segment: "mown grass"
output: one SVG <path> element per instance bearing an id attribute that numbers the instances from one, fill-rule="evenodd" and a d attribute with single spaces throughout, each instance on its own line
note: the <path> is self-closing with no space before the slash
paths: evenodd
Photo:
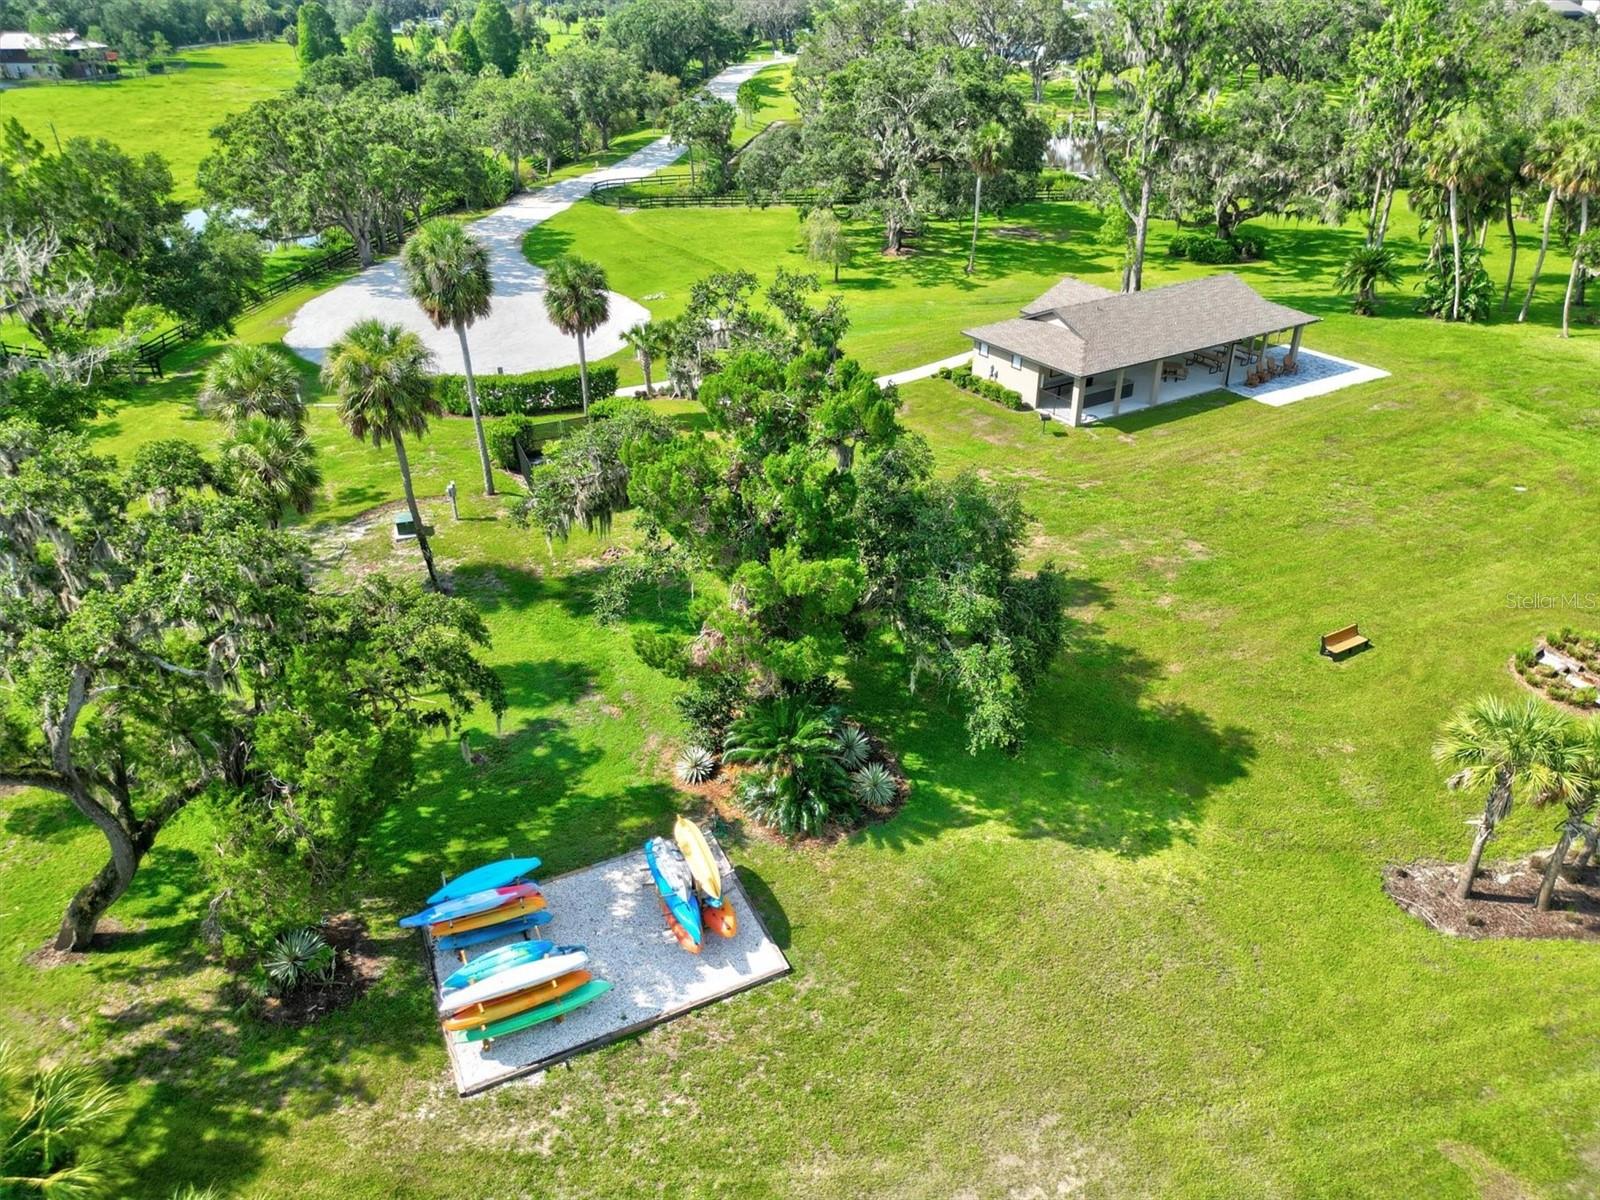
<path id="1" fill-rule="evenodd" d="M 185 51 L 165 74 L 134 77 L 108 82 L 70 82 L 34 85 L 0 91 L 0 120 L 16 118 L 29 133 L 49 146 L 73 137 L 106 138 L 131 154 L 159 153 L 171 167 L 177 199 L 187 203 L 199 203 L 196 170 L 210 149 L 210 130 L 226 116 L 291 87 L 299 76 L 293 49 L 281 42 L 235 44 Z"/>
<path id="2" fill-rule="evenodd" d="M 1413 316 L 1400 296 L 1375 320 L 1351 318 L 1328 284 L 1353 232 L 1278 227 L 1271 260 L 1241 270 L 1268 295 L 1324 316 L 1306 344 L 1387 368 L 1393 377 L 1278 410 L 1216 394 L 1070 434 L 929 381 L 904 387 L 905 421 L 932 441 L 941 471 L 972 469 L 1018 486 L 1039 520 L 1029 559 L 1054 558 L 1072 575 L 1070 648 L 1039 693 L 1021 755 L 966 755 L 958 715 L 933 688 L 912 699 L 891 645 L 852 673 L 850 707 L 896 745 L 914 786 L 896 818 L 827 846 L 788 847 L 730 830 L 729 847 L 794 975 L 470 1104 L 453 1100 L 416 945 L 389 925 L 448 871 L 506 850 L 535 851 L 557 872 L 619 851 L 664 828 L 677 802 L 664 765 L 679 736 L 668 683 L 637 661 L 627 633 L 588 616 L 599 543 L 582 536 L 553 554 L 474 493 L 469 429 L 447 422 L 423 442 L 417 477 L 459 587 L 484 610 L 514 705 L 499 740 L 482 720 L 473 735 L 491 763 L 468 770 L 449 741 L 423 747 L 423 786 L 384 820 L 355 890 L 392 956 L 385 980 L 353 1008 L 300 1033 L 264 1029 L 225 1011 L 198 943 L 206 814 L 186 814 L 114 911 L 122 932 L 84 964 L 44 971 L 25 963 L 101 850 L 83 824 L 37 793 L 3 802 L 0 947 L 13 965 L 0 1026 L 30 1046 L 100 1064 L 130 1086 L 128 1194 L 157 1197 L 189 1179 L 248 1195 L 851 1196 L 1566 1196 L 1598 1189 L 1595 948 L 1569 943 L 1473 943 L 1444 940 L 1396 910 L 1378 886 L 1385 862 L 1464 855 L 1471 801 L 1445 793 L 1427 751 L 1452 706 L 1485 690 L 1516 694 L 1506 660 L 1549 624 L 1600 627 L 1596 613 L 1518 609 L 1516 596 L 1571 594 L 1600 567 L 1590 512 L 1600 463 L 1600 338 L 1587 326 L 1565 343 L 1551 329 L 1557 261 L 1532 325 L 1451 328 Z M 1003 316 L 1065 271 L 1110 281 L 1118 258 L 1087 209 L 1043 205 L 1007 217 L 1047 240 L 987 239 L 976 279 L 961 276 L 960 226 L 931 230 L 915 258 L 852 267 L 843 290 L 855 321 L 847 348 L 881 371 L 951 353 L 962 322 Z M 666 290 L 665 312 L 706 269 L 790 263 L 794 214 L 702 211 L 616 214 L 581 205 L 537 231 L 529 245 L 600 257 L 625 294 Z M 333 490 L 313 520 L 325 550 L 337 522 L 397 493 L 388 456 L 341 441 L 329 409 L 312 418 Z M 101 447 L 121 454 L 167 430 L 210 443 L 215 427 L 185 414 L 191 375 L 109 415 Z M 378 530 L 350 538 L 335 572 L 415 568 Z M 1317 656 L 1317 634 L 1357 619 L 1376 648 L 1338 666 Z M 1495 853 L 1520 852 L 1548 838 L 1549 814 L 1518 811 Z M 681 599 L 668 594 L 633 623 L 687 625 Z M 463 490 L 463 521 L 453 523 L 437 492 L 451 476 Z M 245 332 L 275 339 L 294 297 Z M 1194 272 L 1158 259 L 1153 282 Z"/>

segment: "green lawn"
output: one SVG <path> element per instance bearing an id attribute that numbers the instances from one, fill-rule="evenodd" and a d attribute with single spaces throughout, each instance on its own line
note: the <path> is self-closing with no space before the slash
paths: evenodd
<path id="1" fill-rule="evenodd" d="M 46 145 L 73 137 L 107 138 L 131 153 L 158 152 L 170 163 L 178 199 L 197 204 L 196 169 L 210 149 L 209 131 L 227 115 L 291 87 L 299 75 L 293 50 L 282 42 L 237 44 L 185 51 L 181 56 L 184 67 L 173 66 L 167 74 L 133 77 L 113 82 L 40 84 L 0 91 L 0 120 L 13 117 Z"/>
<path id="2" fill-rule="evenodd" d="M 420 792 L 383 823 L 356 891 L 393 957 L 383 982 L 354 1007 L 302 1032 L 261 1029 L 225 1010 L 198 944 L 206 815 L 186 813 L 116 908 L 112 945 L 83 965 L 44 971 L 25 962 L 103 851 L 81 822 L 38 793 L 0 801 L 9 852 L 0 863 L 0 946 L 13 965 L 0 1027 L 21 1043 L 96 1062 L 130 1085 L 128 1195 L 160 1198 L 191 1179 L 244 1196 L 1283 1196 L 1567 1197 L 1600 1190 L 1595 948 L 1576 944 L 1451 942 L 1398 912 L 1378 886 L 1385 862 L 1465 855 L 1471 802 L 1445 793 L 1427 751 L 1452 706 L 1487 690 L 1514 696 L 1508 657 L 1550 624 L 1600 628 L 1600 614 L 1513 608 L 1512 594 L 1586 592 L 1600 564 L 1590 513 L 1600 458 L 1600 334 L 1586 326 L 1564 343 L 1550 325 L 1562 265 L 1554 253 L 1535 324 L 1455 329 L 1415 317 L 1401 294 L 1374 320 L 1350 317 L 1328 283 L 1354 232 L 1280 226 L 1271 261 L 1241 269 L 1267 295 L 1323 315 L 1306 344 L 1386 368 L 1393 377 L 1281 409 L 1216 395 L 1068 433 L 930 381 L 903 388 L 906 421 L 933 442 L 940 465 L 1017 483 L 1039 521 L 1032 557 L 1059 561 L 1073 577 L 1071 647 L 1040 693 L 1022 754 L 966 756 L 959 718 L 934 691 L 909 700 L 892 647 L 854 675 L 851 707 L 898 748 L 914 788 L 898 816 L 830 846 L 791 847 L 730 834 L 743 879 L 796 968 L 790 977 L 468 1104 L 453 1099 L 416 942 L 390 925 L 450 870 L 505 850 L 533 850 L 556 873 L 616 853 L 665 828 L 676 802 L 665 767 L 679 736 L 667 682 L 635 659 L 626 631 L 598 627 L 587 612 L 599 544 L 581 536 L 553 556 L 475 493 L 469 426 L 443 423 L 414 456 L 443 558 L 485 612 L 514 705 L 483 769 L 466 769 L 451 741 L 427 747 Z M 1117 260 L 1087 209 L 1041 205 L 1006 217 L 1046 239 L 986 237 L 976 278 L 961 276 L 961 226 L 936 226 L 915 257 L 892 263 L 863 252 L 842 286 L 855 323 L 847 347 L 878 370 L 909 366 L 959 349 L 961 323 L 1006 315 L 1065 271 L 1111 281 Z M 529 239 L 535 258 L 569 248 L 602 260 L 615 288 L 675 312 L 690 281 L 714 267 L 795 265 L 793 212 L 613 212 L 579 204 Z M 381 528 L 335 540 L 333 524 L 398 495 L 391 459 L 346 439 L 325 407 L 312 420 L 331 491 L 310 523 L 336 573 L 397 566 Z M 171 431 L 208 444 L 216 428 L 187 412 L 192 372 L 108 416 L 100 446 L 119 455 Z M 1354 619 L 1376 649 L 1337 666 L 1316 655 L 1316 635 Z M 1492 854 L 1522 852 L 1549 837 L 1549 816 L 1519 811 Z M 270 342 L 299 298 L 289 297 L 243 331 Z M 450 477 L 463 489 L 463 522 L 453 523 L 437 494 Z M 685 623 L 672 602 L 636 621 Z M 1152 283 L 1193 274 L 1157 258 Z M 1399 244 L 1420 259 L 1406 215 Z"/>

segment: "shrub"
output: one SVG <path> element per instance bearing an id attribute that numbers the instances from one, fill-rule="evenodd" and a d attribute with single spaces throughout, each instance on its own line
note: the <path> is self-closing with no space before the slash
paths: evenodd
<path id="1" fill-rule="evenodd" d="M 842 766 L 850 772 L 864 765 L 871 754 L 871 744 L 866 734 L 856 725 L 843 724 L 835 735 L 836 751 Z"/>
<path id="2" fill-rule="evenodd" d="M 786 835 L 819 833 L 830 819 L 854 807 L 848 781 L 837 756 L 830 718 L 823 710 L 797 697 L 779 697 L 754 706 L 734 722 L 728 731 L 725 762 L 747 764 L 756 768 L 741 781 L 740 796 L 752 818 Z"/>
<path id="3" fill-rule="evenodd" d="M 1488 319 L 1495 302 L 1495 286 L 1482 262 L 1482 253 L 1475 245 L 1462 245 L 1461 250 L 1462 274 L 1459 313 L 1459 320 L 1470 322 Z M 1420 309 L 1429 315 L 1441 319 L 1450 319 L 1454 300 L 1454 262 L 1452 254 L 1446 248 L 1424 265 L 1424 276 L 1419 286 L 1421 291 Z"/>
<path id="4" fill-rule="evenodd" d="M 675 704 L 686 723 L 694 740 L 702 746 L 719 747 L 723 745 L 729 728 L 746 699 L 745 685 L 739 677 L 732 675 L 712 675 L 698 680 L 685 692 L 676 697 Z"/>
<path id="5" fill-rule="evenodd" d="M 1537 656 L 1535 650 L 1529 646 L 1518 651 L 1515 657 L 1515 661 L 1519 670 L 1526 672 L 1535 665 Z"/>
<path id="6" fill-rule="evenodd" d="M 1206 264 L 1228 264 L 1240 262 L 1240 249 L 1233 243 L 1210 232 L 1177 233 L 1169 242 L 1167 252 L 1170 257 Z"/>
<path id="7" fill-rule="evenodd" d="M 898 789 L 895 778 L 882 763 L 869 763 L 854 772 L 851 777 L 851 787 L 857 799 L 867 806 L 880 809 L 888 807 L 894 800 Z"/>
<path id="8" fill-rule="evenodd" d="M 712 752 L 701 746 L 688 746 L 679 754 L 676 764 L 676 773 L 683 782 L 690 784 L 702 784 L 716 772 L 717 761 Z"/>
<path id="9" fill-rule="evenodd" d="M 1595 705 L 1597 693 L 1595 687 L 1585 686 L 1571 688 L 1571 704 L 1587 707 Z"/>
<path id="10" fill-rule="evenodd" d="M 481 412 L 487 416 L 542 413 L 582 409 L 581 377 L 575 369 L 551 372 L 476 376 L 477 390 Z M 439 375 L 434 377 L 435 394 L 447 412 L 459 416 L 470 415 L 465 375 Z M 589 372 L 591 405 L 614 395 L 617 385 L 617 370 L 613 367 L 592 367 Z"/>
<path id="11" fill-rule="evenodd" d="M 319 931 L 312 928 L 302 928 L 279 935 L 270 946 L 261 963 L 262 968 L 274 991 L 280 995 L 290 993 L 313 981 L 322 981 L 331 977 L 335 963 L 334 951 Z"/>
<path id="12" fill-rule="evenodd" d="M 1000 404 L 1016 412 L 1025 408 L 1020 393 L 1006 387 L 993 380 L 985 379 L 974 374 L 969 367 L 962 366 L 952 369 L 943 369 L 940 373 L 941 377 L 946 378 L 963 390 Z"/>

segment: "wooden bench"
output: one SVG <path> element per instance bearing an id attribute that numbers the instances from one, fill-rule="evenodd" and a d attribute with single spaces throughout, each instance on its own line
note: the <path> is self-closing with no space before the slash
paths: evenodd
<path id="1" fill-rule="evenodd" d="M 1320 638 L 1321 646 L 1321 653 L 1329 658 L 1336 659 L 1362 648 L 1370 645 L 1370 639 L 1360 634 L 1358 626 L 1354 624 L 1324 635 Z"/>

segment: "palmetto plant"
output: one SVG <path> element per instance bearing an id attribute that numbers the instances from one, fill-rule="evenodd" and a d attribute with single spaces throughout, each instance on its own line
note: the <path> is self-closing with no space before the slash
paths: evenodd
<path id="1" fill-rule="evenodd" d="M 851 800 L 829 718 L 820 709 L 792 697 L 782 697 L 755 704 L 730 726 L 723 761 L 756 767 L 742 791 L 753 817 L 785 834 L 820 832 L 830 817 Z"/>
<path id="2" fill-rule="evenodd" d="M 853 771 L 865 764 L 871 754 L 871 742 L 865 733 L 857 726 L 846 724 L 840 727 L 835 735 L 836 751 L 841 764 L 846 771 Z"/>
<path id="3" fill-rule="evenodd" d="M 270 527 L 278 527 L 284 508 L 303 514 L 311 511 L 323 482 L 310 440 L 300 427 L 280 418 L 255 415 L 242 422 L 221 445 L 221 463 L 228 491 L 261 509 Z"/>
<path id="4" fill-rule="evenodd" d="M 1486 846 L 1518 797 L 1541 798 L 1553 794 L 1558 787 L 1568 739 L 1564 717 L 1532 697 L 1514 705 L 1489 695 L 1467 705 L 1448 721 L 1433 749 L 1435 760 L 1450 773 L 1449 788 L 1484 794 L 1484 808 L 1457 894 L 1462 899 L 1468 899 Z"/>
<path id="5" fill-rule="evenodd" d="M 683 782 L 693 785 L 701 784 L 712 777 L 716 770 L 717 762 L 715 755 L 709 750 L 700 746 L 685 747 L 676 760 L 676 773 Z"/>
<path id="6" fill-rule="evenodd" d="M 76 1200 L 103 1194 L 105 1180 L 97 1162 L 79 1149 L 94 1128 L 113 1114 L 120 1102 L 117 1094 L 79 1066 L 40 1068 L 23 1061 L 10 1043 L 0 1043 L 0 1196 L 40 1196 Z"/>
<path id="7" fill-rule="evenodd" d="M 207 368 L 197 400 L 201 411 L 220 420 L 230 428 L 236 428 L 250 417 L 258 415 L 283 419 L 297 425 L 303 422 L 305 409 L 298 372 L 284 356 L 263 345 L 235 344 L 222 351 Z"/>
<path id="8" fill-rule="evenodd" d="M 624 340 L 633 351 L 644 376 L 644 394 L 648 397 L 653 397 L 653 370 L 655 363 L 665 358 L 670 345 L 669 336 L 670 330 L 664 323 L 657 321 L 646 321 L 634 325 L 623 333 Z"/>
<path id="9" fill-rule="evenodd" d="M 493 288 L 486 245 L 469 235 L 460 223 L 443 217 L 424 223 L 405 245 L 401 257 L 411 296 L 437 328 L 453 328 L 460 342 L 469 406 L 475 427 L 486 496 L 495 494 L 494 482 L 475 382 L 467 334 L 468 327 L 490 313 Z"/>
<path id="10" fill-rule="evenodd" d="M 965 273 L 970 276 L 974 271 L 981 210 L 981 199 L 984 181 L 997 176 L 1003 172 L 1005 155 L 1011 140 L 1005 128 L 997 122 L 986 122 L 974 132 L 968 150 L 968 164 L 974 173 L 974 196 L 972 233 Z"/>
<path id="11" fill-rule="evenodd" d="M 431 550 L 416 499 L 404 442 L 405 435 L 420 436 L 427 431 L 429 420 L 443 414 L 427 373 L 434 360 L 416 334 L 371 318 L 350 327 L 331 347 L 322 369 L 323 382 L 340 397 L 340 418 L 351 435 L 379 447 L 392 442 L 401 475 L 405 498 L 431 584 L 439 586 Z"/>
<path id="12" fill-rule="evenodd" d="M 609 319 L 609 295 L 606 275 L 598 264 L 575 256 L 563 255 L 552 262 L 546 272 L 544 302 L 549 319 L 564 333 L 576 337 L 579 356 L 581 393 L 584 414 L 588 412 L 590 396 L 585 345 L 585 338 Z"/>
<path id="13" fill-rule="evenodd" d="M 1352 250 L 1335 280 L 1335 286 L 1340 293 L 1354 294 L 1353 311 L 1358 315 L 1368 316 L 1375 313 L 1377 305 L 1376 289 L 1380 284 L 1392 287 L 1400 283 L 1398 255 L 1388 247 L 1361 245 Z"/>
<path id="14" fill-rule="evenodd" d="M 1559 805 L 1563 815 L 1557 826 L 1558 839 L 1547 861 L 1536 903 L 1538 911 L 1548 911 L 1552 904 L 1561 869 L 1574 840 L 1592 837 L 1594 812 L 1600 800 L 1600 722 L 1564 722 L 1565 746 L 1545 791 L 1534 799 L 1540 806 Z"/>
<path id="15" fill-rule="evenodd" d="M 262 968 L 276 993 L 286 994 L 312 981 L 322 981 L 331 977 L 335 964 L 335 953 L 319 931 L 310 927 L 287 932 L 274 939 L 262 961 Z"/>
<path id="16" fill-rule="evenodd" d="M 854 772 L 851 776 L 852 791 L 860 802 L 872 808 L 885 808 L 893 802 L 898 790 L 897 780 L 882 763 L 869 763 Z"/>

